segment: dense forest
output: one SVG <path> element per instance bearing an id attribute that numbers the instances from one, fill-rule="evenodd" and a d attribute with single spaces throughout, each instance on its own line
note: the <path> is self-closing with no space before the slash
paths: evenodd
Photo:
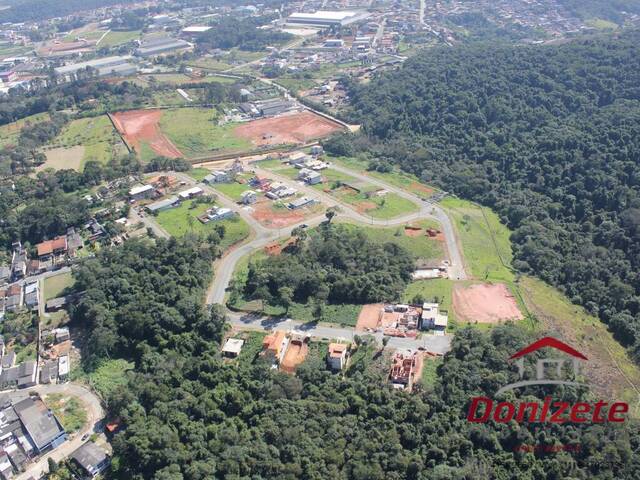
<path id="1" fill-rule="evenodd" d="M 295 230 L 296 243 L 285 248 L 282 255 L 272 256 L 249 265 L 248 279 L 244 288 L 244 295 L 249 298 L 255 298 L 287 307 L 292 301 L 306 304 L 309 300 L 334 303 L 366 303 L 398 300 L 410 279 L 414 261 L 408 251 L 393 243 L 380 244 L 369 240 L 363 232 L 327 222 L 311 235 L 304 229 Z"/>
<path id="2" fill-rule="evenodd" d="M 367 337 L 357 340 L 358 346 L 374 356 L 366 363 L 356 362 L 344 377 L 329 373 L 321 357 L 310 358 L 293 377 L 273 370 L 258 358 L 230 362 L 222 360 L 219 350 L 225 330 L 225 317 L 217 307 L 208 312 L 201 306 L 218 238 L 189 238 L 182 240 L 132 241 L 117 249 L 106 249 L 79 269 L 76 288 L 87 292 L 72 315 L 75 323 L 88 329 L 84 368 L 90 369 L 104 359 L 124 356 L 137 364 L 126 388 L 118 389 L 108 400 L 111 415 L 122 419 L 123 429 L 114 439 L 113 478 L 124 479 L 194 480 L 239 478 L 310 479 L 343 478 L 368 480 L 516 478 L 520 479 L 615 478 L 631 479 L 640 476 L 640 439 L 636 425 L 601 425 L 471 424 L 465 420 L 470 396 L 493 393 L 517 372 L 505 359 L 530 341 L 529 333 L 513 325 L 496 327 L 489 335 L 473 329 L 461 330 L 437 371 L 436 381 L 411 395 L 391 389 L 385 381 L 385 369 L 371 368 L 380 354 Z M 580 446 L 579 451 L 549 454 L 513 452 L 519 445 Z M 555 392 L 573 400 L 587 396 L 583 391 Z M 544 392 L 531 389 L 529 396 L 542 397 Z"/>
<path id="3" fill-rule="evenodd" d="M 135 3 L 137 0 L 15 0 L 3 3 L 7 3 L 12 7 L 5 10 L 0 11 L 0 22 L 19 22 L 38 21 L 57 17 L 61 17 L 74 14 L 80 11 L 130 3 Z"/>
<path id="4" fill-rule="evenodd" d="M 610 325 L 617 337 L 640 362 L 640 32 L 632 31 L 609 37 L 597 37 L 557 46 L 510 46 L 480 45 L 446 49 L 433 49 L 408 60 L 401 69 L 381 76 L 367 85 L 351 85 L 354 120 L 362 123 L 365 134 L 357 138 L 339 137 L 327 142 L 327 148 L 346 155 L 365 150 L 375 159 L 370 168 L 388 168 L 393 163 L 452 192 L 480 202 L 496 210 L 513 231 L 514 265 L 520 271 L 533 273 L 559 287 L 575 302 L 583 305 Z"/>

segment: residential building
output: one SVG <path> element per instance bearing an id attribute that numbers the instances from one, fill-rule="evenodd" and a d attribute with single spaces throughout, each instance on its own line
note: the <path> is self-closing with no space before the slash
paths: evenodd
<path id="1" fill-rule="evenodd" d="M 14 477 L 13 469 L 12 465 L 7 454 L 3 452 L 0 456 L 0 474 L 4 480 L 8 480 Z"/>
<path id="2" fill-rule="evenodd" d="M 399 389 L 403 389 L 411 391 L 417 366 L 418 358 L 417 352 L 408 350 L 403 352 L 396 352 L 393 357 L 389 377 L 393 387 Z"/>
<path id="3" fill-rule="evenodd" d="M 318 145 L 315 145 L 311 147 L 310 151 L 312 155 L 317 156 L 323 154 L 324 151 L 322 146 Z"/>
<path id="4" fill-rule="evenodd" d="M 222 207 L 213 207 L 209 212 L 206 217 L 211 221 L 218 221 L 231 218 L 235 215 L 231 209 Z"/>
<path id="5" fill-rule="evenodd" d="M 12 258 L 11 268 L 12 272 L 12 279 L 17 280 L 21 279 L 25 277 L 27 272 L 27 262 L 28 258 L 26 252 L 19 243 L 14 248 Z"/>
<path id="6" fill-rule="evenodd" d="M 303 181 L 309 185 L 313 185 L 318 184 L 322 182 L 322 176 L 319 172 L 306 168 L 300 170 L 298 175 L 298 179 Z"/>
<path id="7" fill-rule="evenodd" d="M 236 358 L 240 353 L 243 345 L 245 341 L 241 339 L 229 338 L 225 343 L 223 347 L 222 352 L 223 356 L 230 358 Z"/>
<path id="8" fill-rule="evenodd" d="M 152 213 L 157 212 L 168 210 L 174 208 L 178 206 L 180 202 L 179 198 L 177 196 L 173 196 L 166 199 L 155 202 L 151 204 L 146 207 L 148 211 Z"/>
<path id="9" fill-rule="evenodd" d="M 301 208 L 315 204 L 315 200 L 311 199 L 307 197 L 302 197 L 288 203 L 288 205 L 287 205 L 289 209 L 293 210 Z"/>
<path id="10" fill-rule="evenodd" d="M 31 310 L 37 309 L 39 302 L 39 293 L 38 284 L 39 283 L 35 282 L 30 284 L 25 285 L 24 290 L 24 303 L 27 308 Z"/>
<path id="11" fill-rule="evenodd" d="M 204 190 L 201 188 L 196 186 L 178 193 L 178 197 L 179 196 L 181 200 L 187 200 L 201 195 L 204 194 Z"/>
<path id="12" fill-rule="evenodd" d="M 276 331 L 266 336 L 263 340 L 263 350 L 260 354 L 263 356 L 274 365 L 279 363 L 283 358 L 289 343 L 289 339 L 284 331 Z"/>
<path id="13" fill-rule="evenodd" d="M 442 335 L 445 333 L 448 323 L 448 316 L 446 312 L 440 311 L 438 303 L 432 303 L 426 302 L 423 304 L 420 322 L 420 328 L 423 330 L 433 329 L 435 334 Z"/>
<path id="14" fill-rule="evenodd" d="M 61 425 L 55 416 L 47 407 L 39 397 L 30 396 L 15 404 L 13 407 L 25 430 L 29 440 L 34 447 L 37 453 L 41 453 L 61 445 L 66 439 L 66 433 Z"/>
<path id="15" fill-rule="evenodd" d="M 104 450 L 93 442 L 90 441 L 85 443 L 71 454 L 71 458 L 83 469 L 90 478 L 94 478 L 106 469 L 110 464 L 110 458 Z"/>
<path id="16" fill-rule="evenodd" d="M 37 365 L 35 360 L 28 360 L 18 366 L 18 375 L 17 384 L 18 388 L 26 388 L 34 386 L 37 384 Z"/>
<path id="17" fill-rule="evenodd" d="M 346 363 L 349 346 L 347 344 L 335 343 L 329 343 L 329 350 L 327 360 L 329 366 L 332 370 L 339 371 L 343 369 Z"/>
<path id="18" fill-rule="evenodd" d="M 4 285 L 8 283 L 11 277 L 11 268 L 7 266 L 0 266 L 0 286 Z"/>
<path id="19" fill-rule="evenodd" d="M 68 355 L 63 355 L 58 358 L 58 376 L 60 380 L 66 380 L 70 372 L 70 364 Z"/>
<path id="20" fill-rule="evenodd" d="M 3 355 L 1 365 L 2 363 L 2 370 L 10 368 L 14 366 L 16 355 L 14 351 L 10 350 Z M 4 349 L 4 344 L 3 347 Z"/>
<path id="21" fill-rule="evenodd" d="M 46 361 L 40 369 L 40 384 L 49 384 L 54 383 L 58 376 L 58 362 L 55 360 L 49 360 L 51 361 Z"/>
<path id="22" fill-rule="evenodd" d="M 253 190 L 249 190 L 244 192 L 241 194 L 241 203 L 247 205 L 255 203 L 257 200 L 257 194 Z"/>
<path id="23" fill-rule="evenodd" d="M 40 243 L 36 245 L 37 253 L 38 257 L 40 261 L 45 261 L 57 256 L 66 254 L 68 247 L 67 240 L 67 236 L 65 235 L 63 236 L 58 236 L 52 240 L 48 240 Z"/>
<path id="24" fill-rule="evenodd" d="M 231 178 L 228 172 L 220 171 L 213 171 L 203 179 L 204 183 L 210 184 L 231 182 Z"/>

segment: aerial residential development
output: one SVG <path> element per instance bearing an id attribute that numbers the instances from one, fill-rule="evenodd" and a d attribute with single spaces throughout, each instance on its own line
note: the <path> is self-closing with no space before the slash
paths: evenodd
<path id="1" fill-rule="evenodd" d="M 8 0 L 0 3 L 0 479 L 41 480 L 366 479 L 640 479 L 640 193 L 640 2 L 636 0 L 363 1 L 307 0 L 262 3 L 188 0 Z"/>

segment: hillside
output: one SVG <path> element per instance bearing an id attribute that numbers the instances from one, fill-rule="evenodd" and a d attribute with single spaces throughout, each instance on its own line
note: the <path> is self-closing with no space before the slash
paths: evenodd
<path id="1" fill-rule="evenodd" d="M 382 76 L 363 86 L 351 86 L 354 120 L 361 122 L 367 138 L 356 139 L 359 147 L 382 159 L 372 166 L 384 170 L 390 161 L 449 191 L 484 204 L 497 211 L 513 231 L 514 266 L 521 271 L 530 272 L 559 287 L 572 299 L 608 323 L 617 337 L 640 360 L 640 118 L 640 32 L 632 31 L 616 36 L 602 37 L 556 46 L 523 47 L 484 45 L 429 50 L 407 61 L 401 69 Z M 339 152 L 355 148 L 338 138 L 326 146 Z"/>

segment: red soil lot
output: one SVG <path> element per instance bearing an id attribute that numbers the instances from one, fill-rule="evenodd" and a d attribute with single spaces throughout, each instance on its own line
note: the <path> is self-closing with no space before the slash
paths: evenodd
<path id="1" fill-rule="evenodd" d="M 124 138 L 127 144 L 139 152 L 141 141 L 148 144 L 153 151 L 159 155 L 171 158 L 179 158 L 184 156 L 180 150 L 160 131 L 159 125 L 159 121 L 162 115 L 162 110 L 133 110 L 135 111 L 117 112 L 110 115 L 116 128 Z"/>
<path id="2" fill-rule="evenodd" d="M 380 313 L 384 306 L 384 304 L 368 304 L 363 306 L 359 314 L 357 321 L 356 327 L 356 331 L 365 331 L 369 328 L 372 329 L 376 329 L 378 326 L 380 318 Z"/>
<path id="3" fill-rule="evenodd" d="M 305 359 L 308 352 L 308 346 L 306 342 L 302 341 L 292 340 L 280 365 L 281 370 L 288 373 L 294 373 L 297 366 L 301 364 Z"/>
<path id="4" fill-rule="evenodd" d="M 241 125 L 234 129 L 234 134 L 242 138 L 248 139 L 255 145 L 299 144 L 327 136 L 342 129 L 340 125 L 316 114 L 308 111 L 296 113 L 252 121 Z"/>
<path id="5" fill-rule="evenodd" d="M 455 285 L 453 293 L 453 307 L 457 317 L 461 320 L 467 322 L 490 323 L 495 323 L 507 320 L 519 320 L 524 318 L 518 307 L 514 297 L 507 287 L 503 284 L 476 284 L 465 288 L 463 285 Z"/>

